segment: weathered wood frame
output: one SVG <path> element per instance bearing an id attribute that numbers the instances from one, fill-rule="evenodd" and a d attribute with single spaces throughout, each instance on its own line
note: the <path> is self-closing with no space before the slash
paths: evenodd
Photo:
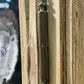
<path id="1" fill-rule="evenodd" d="M 25 84 L 38 84 L 39 79 L 40 75 L 38 75 L 38 61 L 37 44 L 37 37 L 38 21 L 38 12 L 39 8 L 38 6 L 39 0 L 19 0 L 19 5 L 20 21 L 20 25 L 21 41 L 21 47 L 22 63 L 22 83 Z M 63 11 L 65 8 L 65 1 L 63 1 L 63 3 L 58 0 L 54 1 L 56 0 L 48 0 L 48 5 L 49 3 L 48 9 L 49 25 L 49 55 L 50 69 L 49 67 L 50 73 L 50 79 L 49 84 L 59 84 L 63 83 L 63 68 L 62 70 L 63 66 L 63 52 L 62 52 L 64 45 L 63 47 L 64 43 L 62 42 L 64 42 L 62 37 L 60 37 L 61 33 L 60 29 L 61 30 L 64 30 L 61 28 L 65 28 L 65 22 L 63 22 L 65 16 L 65 12 L 64 15 L 61 15 L 60 11 L 61 12 L 63 13 Z M 62 10 L 60 10 L 60 6 L 62 5 L 63 6 Z M 63 16 L 63 18 L 62 19 L 59 17 Z M 64 35 L 64 32 L 61 34 Z M 63 4 L 64 2 L 64 6 Z"/>
<path id="2" fill-rule="evenodd" d="M 37 43 L 36 28 L 36 23 L 37 25 L 36 20 L 36 1 L 30 0 L 19 0 L 19 6 L 20 20 L 20 24 L 21 40 L 21 47 L 22 63 L 22 84 L 30 84 L 28 83 L 34 84 L 38 84 L 38 60 L 37 56 L 38 58 L 37 53 Z M 33 11 L 30 11 L 31 10 Z"/>
<path id="3" fill-rule="evenodd" d="M 79 43 L 83 46 L 83 26 L 83 22 L 82 24 L 83 18 L 80 16 L 83 16 L 84 17 L 83 11 L 84 7 L 83 4 L 83 0 L 77 1 L 79 0 L 48 0 L 48 8 L 49 26 L 49 55 L 50 61 L 49 59 L 50 65 L 50 69 L 49 67 L 50 73 L 50 79 L 49 84 L 77 84 L 81 83 L 82 80 L 83 82 L 83 74 L 81 74 L 82 69 L 84 64 L 82 58 L 83 58 L 83 54 L 82 49 L 84 50 L 79 44 Z M 38 6 L 39 0 L 28 0 L 28 4 L 26 6 L 25 4 L 27 0 L 26 1 L 22 0 L 19 0 L 20 17 L 21 37 L 22 58 L 22 68 L 23 80 L 23 84 L 29 84 L 30 81 L 31 83 L 32 84 L 38 84 L 39 75 L 38 74 L 38 57 L 37 42 L 37 38 L 38 20 L 38 10 L 39 10 Z M 77 69 L 79 69 L 78 66 L 80 64 L 80 70 Z M 80 80 L 79 76 L 79 74 L 82 78 Z M 31 66 L 29 66 L 30 62 L 31 60 Z M 29 15 L 28 14 L 26 11 L 30 12 L 29 13 Z M 29 20 L 28 17 L 28 15 L 29 16 Z M 25 7 L 28 6 L 27 8 Z M 27 24 L 28 22 L 28 26 Z M 82 37 L 82 41 L 81 39 Z M 30 54 L 30 58 L 29 56 Z M 81 59 L 81 62 L 80 61 Z M 81 63 L 82 62 L 82 65 Z"/>

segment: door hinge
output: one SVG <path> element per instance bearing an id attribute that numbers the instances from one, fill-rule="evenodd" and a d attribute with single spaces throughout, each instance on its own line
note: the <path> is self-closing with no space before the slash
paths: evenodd
<path id="1" fill-rule="evenodd" d="M 40 0 L 39 8 L 40 6 L 39 13 L 39 21 L 38 19 L 39 25 L 38 33 L 39 43 L 39 55 L 40 61 L 41 61 L 39 66 L 41 66 L 40 69 L 41 67 L 40 71 L 41 69 L 41 74 L 40 72 L 41 76 L 41 84 L 47 84 L 49 80 L 49 51 L 48 46 L 49 48 L 48 43 L 48 15 L 47 8 L 47 4 L 46 0 Z"/>

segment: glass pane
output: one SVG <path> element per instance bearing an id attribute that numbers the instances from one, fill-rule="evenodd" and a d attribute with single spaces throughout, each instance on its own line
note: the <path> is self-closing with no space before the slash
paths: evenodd
<path id="1" fill-rule="evenodd" d="M 0 84 L 22 84 L 21 69 L 21 60 L 20 45 L 20 34 L 19 21 L 19 17 L 18 4 L 18 0 L 0 0 Z"/>

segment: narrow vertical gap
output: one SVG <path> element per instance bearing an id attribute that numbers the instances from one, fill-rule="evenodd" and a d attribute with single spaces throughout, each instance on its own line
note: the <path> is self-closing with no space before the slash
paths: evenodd
<path id="1" fill-rule="evenodd" d="M 66 68 L 67 64 L 66 60 L 67 62 L 66 51 L 66 0 L 60 0 L 60 38 L 61 44 L 60 42 L 61 46 L 60 45 L 61 53 L 61 84 L 67 84 L 66 79 L 67 81 L 67 68 L 66 70 L 67 66 Z"/>

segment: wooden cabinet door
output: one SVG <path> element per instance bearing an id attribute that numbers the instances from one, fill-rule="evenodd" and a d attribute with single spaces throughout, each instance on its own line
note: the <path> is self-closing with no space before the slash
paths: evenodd
<path id="1" fill-rule="evenodd" d="M 49 66 L 50 64 L 49 73 L 49 84 L 83 84 L 84 80 L 84 55 L 84 33 L 84 1 L 82 0 L 47 0 L 48 4 L 48 8 L 49 30 Z M 39 4 L 40 0 L 19 0 L 19 5 L 20 19 L 21 43 L 22 61 L 22 68 L 23 84 L 39 84 L 40 76 L 38 73 L 39 73 L 38 64 L 39 64 L 38 59 L 38 55 L 37 42 L 38 38 L 37 40 L 38 19 L 38 13 L 39 9 L 38 2 Z"/>

